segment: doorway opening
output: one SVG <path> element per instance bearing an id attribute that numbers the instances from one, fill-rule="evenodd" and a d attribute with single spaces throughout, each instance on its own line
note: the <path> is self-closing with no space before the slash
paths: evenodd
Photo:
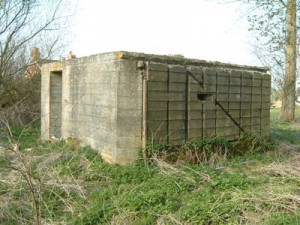
<path id="1" fill-rule="evenodd" d="M 62 71 L 58 71 L 54 72 L 51 72 L 50 75 L 50 128 L 49 126 L 50 132 L 50 136 L 55 136 L 53 137 L 59 138 L 61 137 L 61 133 L 62 113 Z"/>

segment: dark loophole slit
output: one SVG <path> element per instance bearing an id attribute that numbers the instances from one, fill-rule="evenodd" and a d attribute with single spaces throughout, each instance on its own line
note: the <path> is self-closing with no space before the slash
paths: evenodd
<path id="1" fill-rule="evenodd" d="M 212 95 L 210 94 L 205 94 L 201 93 L 203 94 L 197 94 L 197 96 L 198 100 L 203 101 L 212 101 Z"/>

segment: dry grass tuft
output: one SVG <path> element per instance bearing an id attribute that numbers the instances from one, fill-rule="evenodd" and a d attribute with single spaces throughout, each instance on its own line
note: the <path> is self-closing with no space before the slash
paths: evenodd
<path id="1" fill-rule="evenodd" d="M 183 169 L 191 171 L 196 174 L 204 180 L 204 181 L 211 182 L 211 179 L 209 175 L 207 174 L 201 173 L 198 171 L 192 169 L 191 167 L 183 165 L 179 166 L 178 165 L 174 165 L 163 160 L 159 157 L 155 157 L 155 156 L 151 158 L 152 162 L 153 162 L 160 168 L 160 172 L 166 176 L 167 177 L 172 176 L 176 176 L 181 178 L 189 182 L 193 183 L 197 183 L 197 182 L 191 175 L 191 174 L 183 170 Z"/>
<path id="2" fill-rule="evenodd" d="M 52 214 L 52 209 L 48 208 L 47 201 L 44 201 L 45 194 L 47 191 L 47 196 L 52 196 L 60 201 L 62 211 L 74 214 L 75 212 L 76 202 L 80 199 L 86 200 L 87 190 L 87 186 L 84 180 L 79 178 L 71 173 L 67 175 L 61 173 L 59 164 L 67 160 L 77 157 L 76 160 L 80 159 L 80 167 L 88 169 L 90 162 L 78 153 L 70 151 L 62 152 L 52 152 L 34 156 L 30 153 L 24 154 L 22 152 L 22 159 L 25 163 L 23 164 L 13 152 L 7 149 L 3 149 L 1 158 L 5 154 L 5 158 L 9 158 L 11 163 L 0 171 L 0 187 L 5 190 L 0 191 L 0 201 L 6 203 L 0 205 L 0 222 L 10 221 L 15 221 L 21 224 L 28 224 L 32 223 L 30 217 L 32 213 L 32 201 L 29 188 L 24 177 L 24 165 L 26 165 L 26 169 L 29 171 L 33 186 L 31 188 L 36 192 L 40 192 L 41 199 L 40 199 L 44 212 Z M 43 219 L 43 224 L 52 224 L 51 219 L 47 220 Z"/>
<path id="3" fill-rule="evenodd" d="M 294 153 L 293 155 L 287 162 L 283 163 L 274 163 L 267 165 L 263 166 L 257 170 L 259 171 L 257 172 L 267 173 L 271 175 L 269 176 L 279 176 L 283 178 L 291 178 L 297 180 L 297 179 L 300 180 L 300 153 Z"/>
<path id="4" fill-rule="evenodd" d="M 263 165 L 258 168 L 252 169 L 255 173 L 268 175 L 270 179 L 268 185 L 255 189 L 250 192 L 241 193 L 236 193 L 234 201 L 238 202 L 242 202 L 245 204 L 250 204 L 254 210 L 251 211 L 247 210 L 242 213 L 240 219 L 243 224 L 262 224 L 262 221 L 274 212 L 288 213 L 291 214 L 297 214 L 300 207 L 300 188 L 299 184 L 300 180 L 300 153 L 295 153 L 287 162 L 281 163 L 274 163 L 267 165 Z"/>

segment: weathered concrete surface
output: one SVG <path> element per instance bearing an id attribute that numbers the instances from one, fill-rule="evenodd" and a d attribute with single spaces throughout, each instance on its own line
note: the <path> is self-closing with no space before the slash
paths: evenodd
<path id="1" fill-rule="evenodd" d="M 54 99 L 57 97 L 57 93 L 63 93 L 58 89 L 57 85 L 62 84 L 59 81 L 59 76 L 62 72 L 62 62 L 54 62 L 50 64 L 44 64 L 41 71 L 44 76 L 42 76 L 41 85 L 41 140 L 48 140 L 51 136 L 57 134 L 52 134 L 56 127 L 57 127 L 56 131 L 60 132 L 59 124 L 55 124 L 56 120 L 55 115 L 57 115 L 60 117 L 57 119 L 61 119 L 60 114 L 57 112 L 60 110 L 55 108 L 53 102 L 58 102 L 56 101 L 60 99 Z M 51 120 L 54 124 L 49 125 Z M 57 79 L 59 83 L 56 83 Z M 51 80 L 51 76 L 53 79 Z"/>
<path id="2" fill-rule="evenodd" d="M 140 145 L 141 141 L 141 121 L 142 91 L 141 76 L 137 73 L 135 61 L 115 60 L 115 53 L 109 53 L 82 58 L 63 61 L 62 64 L 61 107 L 59 108 L 55 103 L 60 101 L 56 99 L 51 101 L 51 96 L 58 92 L 58 86 L 54 89 L 49 88 L 50 84 L 57 82 L 54 72 L 50 72 L 56 64 L 50 64 L 43 66 L 42 86 L 42 139 L 49 139 L 52 135 L 66 139 L 69 137 L 79 139 L 83 147 L 89 145 L 99 151 L 104 159 L 109 162 L 124 164 L 127 162 L 131 162 L 137 159 L 137 149 Z M 59 127 L 60 122 L 61 132 L 55 132 L 54 130 Z M 56 116 L 63 119 L 51 119 Z"/>
<path id="3" fill-rule="evenodd" d="M 237 138 L 244 130 L 257 135 L 265 136 L 269 134 L 270 102 L 271 81 L 266 68 L 234 65 L 200 60 L 181 59 L 165 56 L 146 55 L 138 53 L 114 52 L 76 59 L 67 60 L 60 63 L 45 64 L 42 68 L 42 139 L 49 139 L 52 135 L 66 139 L 70 137 L 80 140 L 82 146 L 89 145 L 100 152 L 103 158 L 109 162 L 123 164 L 132 162 L 138 158 L 138 148 L 143 145 L 144 140 L 143 135 L 157 143 L 181 144 L 187 139 L 221 136 L 231 139 Z"/>
<path id="4" fill-rule="evenodd" d="M 200 66 L 174 65 L 152 62 L 148 69 L 149 73 L 148 90 L 148 137 L 159 143 L 181 144 L 187 139 L 211 138 L 217 136 L 225 137 L 229 139 L 235 139 L 244 131 L 253 133 L 254 135 L 261 136 L 269 135 L 269 125 L 270 79 L 270 75 L 263 73 L 257 72 L 256 67 L 254 71 L 244 70 L 244 67 L 237 67 L 233 70 L 230 69 Z"/>

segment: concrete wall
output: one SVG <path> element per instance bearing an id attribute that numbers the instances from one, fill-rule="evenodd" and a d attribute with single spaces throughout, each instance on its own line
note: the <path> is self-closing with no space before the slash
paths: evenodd
<path id="1" fill-rule="evenodd" d="M 89 145 L 100 152 L 103 158 L 109 162 L 123 164 L 132 162 L 138 158 L 138 148 L 145 144 L 146 139 L 150 139 L 157 143 L 166 144 L 181 144 L 187 139 L 193 139 L 220 136 L 230 139 L 237 138 L 244 131 L 263 136 L 269 134 L 269 116 L 271 82 L 265 68 L 242 66 L 196 60 L 182 59 L 178 60 L 171 57 L 122 52 L 113 52 L 48 64 L 42 66 L 42 139 L 47 140 L 52 136 L 79 140 L 82 146 Z"/>
<path id="2" fill-rule="evenodd" d="M 61 138 L 65 139 L 72 138 L 79 140 L 82 146 L 90 146 L 99 151 L 104 159 L 109 162 L 123 164 L 130 161 L 136 160 L 138 156 L 136 149 L 140 146 L 141 140 L 141 116 L 142 98 L 141 93 L 142 83 L 142 79 L 136 69 L 136 63 L 132 61 L 119 60 L 115 54 L 111 53 L 92 56 L 78 59 L 74 59 L 63 61 L 61 69 L 62 73 L 62 103 L 60 108 L 55 104 L 47 99 L 47 95 L 51 96 L 54 95 L 52 88 L 46 88 L 48 83 L 52 84 L 57 82 L 57 77 L 53 77 L 52 65 L 48 64 L 43 67 L 42 83 L 44 84 L 42 88 L 42 129 L 42 139 L 49 139 L 53 135 L 60 139 L 59 132 L 53 132 L 58 127 L 57 123 L 53 123 L 52 117 L 61 118 Z"/>
<path id="3" fill-rule="evenodd" d="M 153 140 L 157 143 L 168 144 L 182 144 L 187 139 L 211 138 L 218 136 L 225 137 L 232 140 L 238 137 L 242 132 L 246 131 L 258 136 L 269 136 L 269 122 L 270 96 L 271 86 L 270 75 L 263 72 L 251 71 L 242 67 L 231 69 L 221 68 L 211 65 L 200 66 L 179 65 L 175 65 L 164 63 L 150 63 L 148 70 L 149 75 L 148 80 L 148 115 L 147 119 L 148 123 L 147 137 Z"/>

